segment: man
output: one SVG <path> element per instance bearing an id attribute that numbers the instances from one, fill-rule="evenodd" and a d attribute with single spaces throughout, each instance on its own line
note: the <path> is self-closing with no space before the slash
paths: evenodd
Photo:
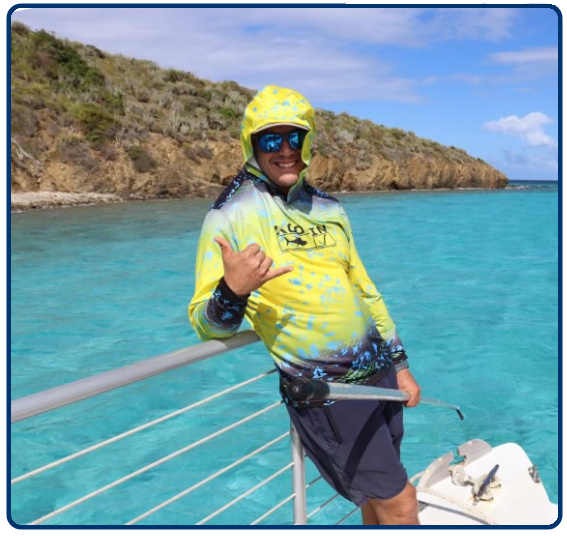
<path id="1" fill-rule="evenodd" d="M 201 340 L 232 337 L 246 316 L 274 359 L 281 377 L 282 393 L 291 418 L 307 452 L 328 483 L 342 495 L 362 507 L 364 525 L 418 525 L 416 494 L 400 461 L 400 445 L 403 433 L 402 408 L 400 403 L 368 401 L 327 402 L 313 406 L 290 401 L 286 395 L 286 386 L 295 378 L 316 378 L 328 381 L 374 385 L 400 389 L 411 394 L 406 406 L 418 405 L 421 390 L 409 371 L 406 354 L 380 294 L 369 278 L 358 255 L 347 216 L 337 200 L 311 187 L 304 179 L 311 159 L 311 146 L 315 132 L 314 111 L 305 97 L 295 91 L 270 85 L 256 95 L 245 111 L 241 134 L 245 166 L 216 201 L 205 220 L 197 252 L 196 291 L 188 309 L 191 321 Z"/>

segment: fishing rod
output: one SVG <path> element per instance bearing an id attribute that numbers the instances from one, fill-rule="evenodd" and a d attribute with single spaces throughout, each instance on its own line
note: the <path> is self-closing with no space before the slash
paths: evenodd
<path id="1" fill-rule="evenodd" d="M 319 402 L 325 400 L 376 400 L 406 402 L 410 397 L 408 393 L 399 390 L 368 386 L 328 382 L 321 380 L 310 380 L 303 378 L 297 378 L 290 383 L 287 389 L 288 396 L 294 401 L 309 402 Z M 459 407 L 436 398 L 426 397 L 421 397 L 421 403 L 435 406 L 444 407 L 455 410 L 461 420 L 465 419 Z"/>

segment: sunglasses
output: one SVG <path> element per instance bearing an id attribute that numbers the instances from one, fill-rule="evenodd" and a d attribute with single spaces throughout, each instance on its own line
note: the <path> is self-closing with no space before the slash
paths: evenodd
<path id="1" fill-rule="evenodd" d="M 301 149 L 304 140 L 307 133 L 304 129 L 297 129 L 285 134 L 273 133 L 266 133 L 257 137 L 258 146 L 262 152 L 272 153 L 273 152 L 278 152 L 282 147 L 284 139 L 286 140 L 291 148 L 291 149 L 296 150 Z"/>

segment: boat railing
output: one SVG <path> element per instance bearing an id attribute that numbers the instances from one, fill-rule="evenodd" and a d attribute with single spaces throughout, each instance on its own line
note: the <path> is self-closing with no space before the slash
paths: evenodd
<path id="1" fill-rule="evenodd" d="M 11 422 L 15 423 L 97 395 L 207 359 L 254 343 L 259 340 L 254 331 L 241 331 L 229 339 L 208 341 L 197 345 L 99 374 L 15 400 L 11 405 Z M 298 436 L 292 426 L 289 431 L 273 439 L 175 495 L 128 521 L 125 525 L 134 525 L 198 489 L 279 443 L 289 438 L 291 449 L 291 461 L 237 497 L 195 523 L 202 526 L 284 473 L 291 470 L 292 480 L 292 491 L 290 495 L 276 504 L 254 520 L 249 525 L 256 525 L 293 500 L 293 525 L 307 525 L 309 519 L 339 497 L 337 493 L 307 514 L 306 490 L 320 480 L 320 476 L 306 484 L 305 454 Z M 48 524 L 51 519 L 98 496 L 103 493 L 122 484 L 226 433 L 280 406 L 283 402 L 279 400 L 203 438 L 193 442 L 102 487 L 91 492 L 28 523 L 34 525 Z M 187 406 L 60 459 L 11 479 L 11 485 L 15 485 L 130 436 L 197 408 L 275 373 L 272 369 Z M 359 509 L 355 508 L 334 524 L 340 525 Z"/>

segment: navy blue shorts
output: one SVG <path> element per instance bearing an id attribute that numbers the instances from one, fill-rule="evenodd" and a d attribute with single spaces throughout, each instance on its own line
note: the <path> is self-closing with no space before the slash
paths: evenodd
<path id="1" fill-rule="evenodd" d="M 400 460 L 400 448 L 403 435 L 403 407 L 401 403 L 388 401 L 347 400 L 337 401 L 327 406 L 312 408 L 296 408 L 286 404 L 294 427 L 298 433 L 308 456 L 316 466 L 325 480 L 342 496 L 361 507 L 369 498 L 380 499 L 390 499 L 402 492 L 408 481 L 408 475 Z M 379 387 L 397 389 L 396 373 L 393 366 L 385 376 L 372 384 Z"/>

